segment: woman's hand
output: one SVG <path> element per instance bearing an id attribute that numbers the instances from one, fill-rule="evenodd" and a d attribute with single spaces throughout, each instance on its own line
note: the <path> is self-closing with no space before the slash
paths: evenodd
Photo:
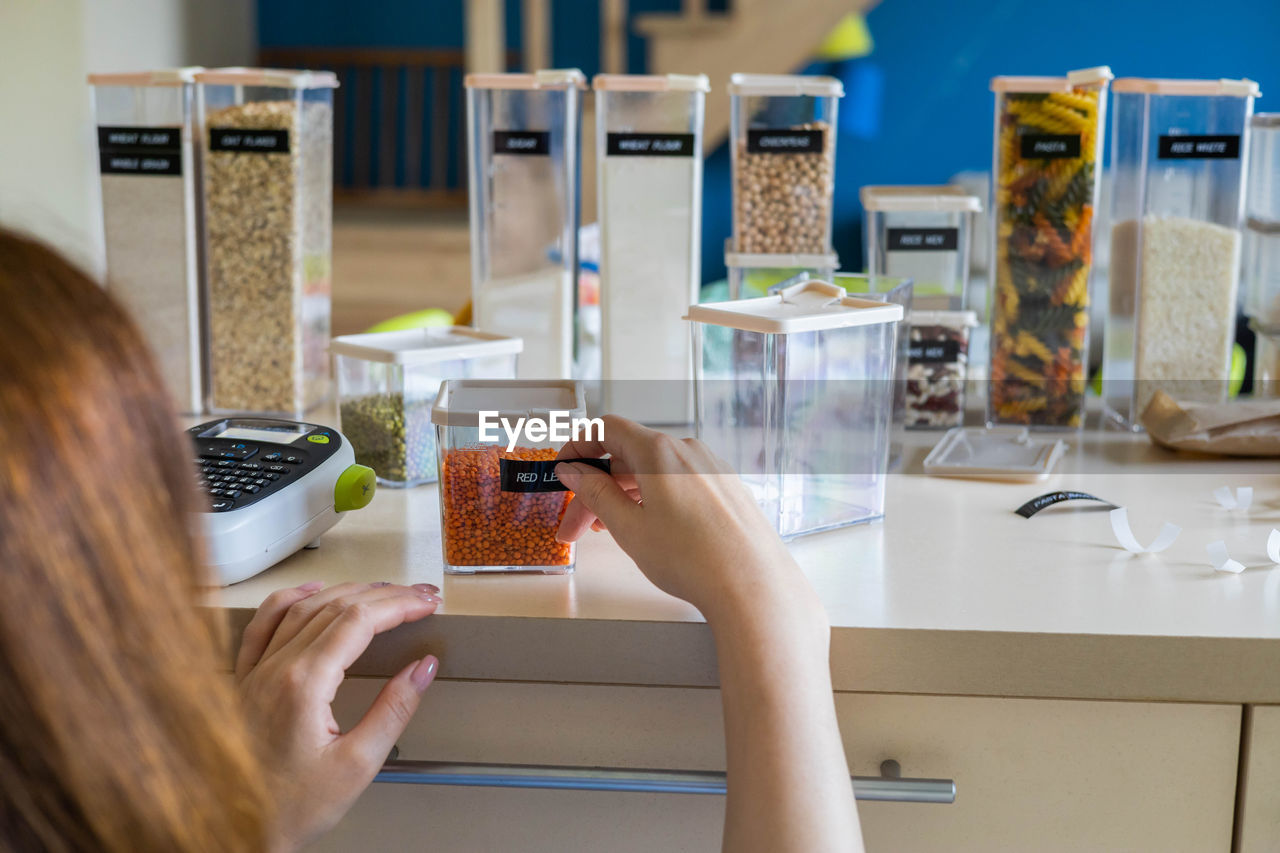
<path id="1" fill-rule="evenodd" d="M 250 729 L 259 739 L 263 764 L 273 776 L 272 787 L 277 793 L 277 839 L 281 849 L 295 849 L 335 826 L 371 782 L 415 712 L 421 695 L 435 678 L 438 662 L 431 654 L 410 664 L 388 681 L 360 722 L 343 734 L 332 713 L 331 704 L 349 666 L 362 654 L 376 634 L 432 614 L 441 600 L 436 587 L 424 583 L 410 587 L 385 584 L 345 584 L 322 590 L 318 582 L 273 593 L 265 600 L 245 630 L 234 671 Z"/>

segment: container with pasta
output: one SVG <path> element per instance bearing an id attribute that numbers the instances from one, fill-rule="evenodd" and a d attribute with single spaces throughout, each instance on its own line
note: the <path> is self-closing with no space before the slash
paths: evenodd
<path id="1" fill-rule="evenodd" d="M 1179 401 L 1220 402 L 1227 398 L 1235 330 L 1243 206 L 1244 164 L 1248 156 L 1249 120 L 1258 85 L 1249 80 L 1166 80 L 1118 79 L 1113 86 L 1110 296 L 1103 368 L 1104 402 L 1112 422 L 1137 430 L 1146 405 L 1160 389 Z"/>
<path id="2" fill-rule="evenodd" d="M 991 308 L 989 423 L 1063 429 L 1080 427 L 1083 423 L 1087 372 L 1088 313 L 1094 213 L 1096 209 L 1103 121 L 1110 70 L 1104 67 L 1070 72 L 1066 77 L 996 77 L 990 85 L 995 95 L 993 246 L 994 287 Z"/>

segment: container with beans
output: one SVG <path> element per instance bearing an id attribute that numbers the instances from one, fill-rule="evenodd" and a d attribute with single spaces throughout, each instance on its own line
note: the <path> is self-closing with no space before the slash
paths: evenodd
<path id="1" fill-rule="evenodd" d="M 835 78 L 814 76 L 734 74 L 731 79 L 731 143 L 733 178 L 733 229 L 734 251 L 747 254 L 825 254 L 830 252 L 835 161 L 835 127 L 838 101 L 843 95 L 843 85 Z"/>
<path id="2" fill-rule="evenodd" d="M 912 310 L 910 321 L 906 391 L 905 427 L 910 428 L 950 428 L 963 425 L 970 329 L 977 325 L 976 313 L 972 311 L 948 310 L 920 311 Z"/>
<path id="3" fill-rule="evenodd" d="M 554 479 L 555 457 L 564 440 L 537 428 L 537 423 L 552 427 L 586 417 L 582 384 L 567 380 L 461 380 L 443 382 L 431 414 L 436 433 L 444 571 L 455 574 L 510 572 L 568 573 L 574 569 L 574 545 L 556 541 L 556 533 L 572 496 Z"/>
<path id="4" fill-rule="evenodd" d="M 410 487 L 437 480 L 435 434 L 430 412 L 443 379 L 472 377 L 500 379 L 514 377 L 522 340 L 484 333 L 465 327 L 445 327 L 341 336 L 334 339 L 329 347 L 334 356 L 338 387 L 340 427 L 352 446 L 357 462 L 373 468 L 380 484 L 393 487 Z"/>

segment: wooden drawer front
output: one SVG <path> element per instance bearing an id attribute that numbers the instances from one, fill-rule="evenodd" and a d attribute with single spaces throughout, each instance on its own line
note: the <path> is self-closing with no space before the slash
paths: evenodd
<path id="1" fill-rule="evenodd" d="M 884 759 L 898 760 L 903 776 L 953 778 L 958 796 L 953 805 L 861 803 L 859 809 L 869 850 L 892 851 L 1226 851 L 1230 848 L 1241 709 L 1237 706 L 849 694 L 837 694 L 837 708 L 853 774 L 877 775 Z M 402 759 L 723 771 L 724 759 L 718 691 L 694 689 L 438 681 L 399 744 Z M 442 850 L 718 851 L 724 800 L 715 796 L 498 789 L 376 784 L 320 849 L 376 852 L 429 844 Z M 348 726 L 369 703 L 380 682 L 350 678 L 335 703 L 340 723 Z"/>
<path id="2" fill-rule="evenodd" d="M 1238 853 L 1272 853 L 1280 848 L 1280 706 L 1255 706 L 1250 707 L 1241 778 L 1243 795 L 1240 804 Z"/>

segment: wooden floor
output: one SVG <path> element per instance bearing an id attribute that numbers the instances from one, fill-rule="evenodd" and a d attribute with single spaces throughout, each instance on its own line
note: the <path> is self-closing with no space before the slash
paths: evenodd
<path id="1" fill-rule="evenodd" d="M 334 213 L 333 240 L 333 335 L 357 333 L 380 321 L 396 315 L 433 307 L 456 313 L 469 298 L 470 266 L 467 211 L 374 210 L 359 208 L 337 208 Z"/>

